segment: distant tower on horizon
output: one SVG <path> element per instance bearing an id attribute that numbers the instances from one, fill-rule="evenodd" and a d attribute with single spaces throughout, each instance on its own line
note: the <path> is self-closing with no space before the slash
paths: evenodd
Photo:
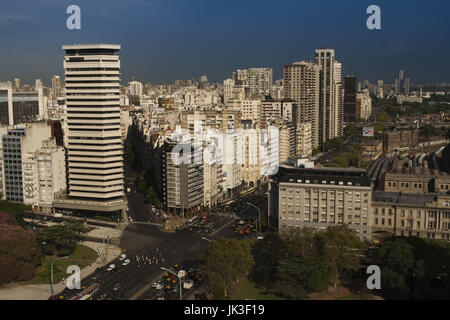
<path id="1" fill-rule="evenodd" d="M 395 89 L 395 94 L 402 94 L 406 96 L 410 95 L 410 78 L 404 78 L 404 70 L 402 69 L 398 69 L 398 74 L 396 79 L 395 80 L 394 91 Z"/>

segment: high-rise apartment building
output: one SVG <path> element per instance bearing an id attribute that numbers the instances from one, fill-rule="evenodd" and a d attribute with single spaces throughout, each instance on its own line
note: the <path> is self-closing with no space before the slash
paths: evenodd
<path id="1" fill-rule="evenodd" d="M 250 97 L 253 98 L 259 97 L 263 97 L 272 93 L 273 77 L 273 73 L 272 68 L 248 68 L 250 69 L 238 70 L 233 73 L 233 80 L 238 81 L 238 80 L 243 81 L 248 84 L 250 91 Z"/>
<path id="2" fill-rule="evenodd" d="M 233 79 L 227 79 L 223 81 L 224 100 L 225 105 L 229 100 L 233 98 L 233 89 L 235 82 Z"/>
<path id="3" fill-rule="evenodd" d="M 163 185 L 165 206 L 168 212 L 185 217 L 191 216 L 199 211 L 204 199 L 204 182 L 203 153 L 200 140 L 197 144 L 194 140 L 175 134 L 166 139 L 164 146 L 165 157 L 163 170 L 164 174 Z"/>
<path id="4" fill-rule="evenodd" d="M 398 74 L 396 79 L 395 80 L 395 94 L 401 94 L 407 96 L 410 94 L 410 78 L 404 78 L 404 70 L 400 69 L 398 69 Z"/>
<path id="5" fill-rule="evenodd" d="M 133 96 L 139 96 L 139 97 L 143 95 L 143 86 L 141 82 L 134 80 L 133 80 L 128 83 L 129 90 L 129 94 Z"/>
<path id="6" fill-rule="evenodd" d="M 345 92 L 344 93 L 344 123 L 355 122 L 360 119 L 360 111 L 357 107 L 356 101 L 357 93 L 357 78 L 352 75 L 345 77 L 344 88 Z"/>
<path id="7" fill-rule="evenodd" d="M 319 111 L 320 107 L 319 103 L 320 85 L 320 67 L 312 62 L 300 61 L 302 62 L 294 62 L 293 64 L 284 66 L 284 93 L 285 97 L 294 100 L 298 106 L 298 114 L 297 118 L 299 122 L 305 123 L 311 123 L 312 144 L 313 148 L 317 147 L 321 141 L 319 133 L 324 129 L 320 128 L 321 121 L 320 123 Z"/>
<path id="8" fill-rule="evenodd" d="M 334 138 L 339 135 L 339 106 L 336 102 L 336 94 L 337 92 L 336 85 L 337 87 L 335 74 L 336 70 L 335 61 L 335 51 L 332 49 L 322 48 L 315 50 L 316 64 L 320 66 L 322 71 L 321 73 L 320 86 L 320 107 L 319 118 L 320 126 L 319 135 L 320 143 Z"/>
<path id="9" fill-rule="evenodd" d="M 60 97 L 62 92 L 62 88 L 60 76 L 56 75 L 55 74 L 52 78 L 52 95 L 55 100 L 59 97 Z"/>
<path id="10" fill-rule="evenodd" d="M 79 45 L 63 45 L 66 54 L 64 60 L 67 114 L 67 165 L 68 177 L 67 198 L 59 199 L 54 206 L 78 210 L 114 212 L 124 209 L 126 205 L 124 193 L 123 156 L 123 146 L 121 138 L 120 109 L 120 62 L 117 53 L 120 49 L 120 45 L 102 44 Z"/>

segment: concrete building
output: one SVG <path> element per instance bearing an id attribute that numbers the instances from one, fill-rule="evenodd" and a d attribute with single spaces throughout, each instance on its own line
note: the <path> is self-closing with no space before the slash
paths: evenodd
<path id="1" fill-rule="evenodd" d="M 200 211 L 204 198 L 204 179 L 203 154 L 201 146 L 194 143 L 194 141 L 185 139 L 182 135 L 173 134 L 171 137 L 166 139 L 164 146 L 165 153 L 164 172 L 164 182 L 163 182 L 165 206 L 167 212 L 178 215 L 182 217 L 189 217 Z"/>
<path id="2" fill-rule="evenodd" d="M 363 139 L 361 145 L 363 149 L 361 159 L 363 162 L 367 162 L 374 161 L 380 157 L 382 155 L 383 151 L 383 144 L 381 140 L 369 139 Z"/>
<path id="3" fill-rule="evenodd" d="M 242 81 L 246 82 L 249 87 L 250 93 L 250 98 L 261 98 L 272 93 L 273 76 L 273 72 L 271 68 L 248 68 L 250 69 L 238 70 L 233 73 L 233 81 Z"/>
<path id="4" fill-rule="evenodd" d="M 357 80 L 355 76 L 345 76 L 344 88 L 345 92 L 344 95 L 344 123 L 354 122 L 358 122 L 361 117 L 359 108 L 357 108 Z"/>
<path id="5" fill-rule="evenodd" d="M 365 170 L 352 168 L 313 168 L 309 169 L 292 167 L 287 165 L 280 165 L 278 173 L 271 178 L 270 194 L 269 199 L 270 214 L 278 218 L 279 232 L 283 233 L 292 228 L 312 227 L 320 231 L 332 225 L 346 224 L 352 229 L 356 231 L 358 236 L 362 239 L 371 240 L 371 203 L 372 189 L 370 180 Z"/>
<path id="6" fill-rule="evenodd" d="M 261 100 L 244 100 L 242 101 L 241 114 L 242 112 L 241 120 L 250 120 L 255 123 L 259 120 L 260 115 L 261 111 Z"/>
<path id="7" fill-rule="evenodd" d="M 312 147 L 312 127 L 310 122 L 305 122 L 307 123 L 299 123 L 296 128 L 296 156 L 300 158 L 307 158 L 311 156 L 313 148 Z"/>
<path id="8" fill-rule="evenodd" d="M 233 94 L 233 89 L 235 82 L 233 79 L 227 79 L 223 81 L 224 100 L 224 102 L 226 105 L 231 98 L 232 100 Z"/>
<path id="9" fill-rule="evenodd" d="M 62 95 L 62 85 L 60 77 L 61 76 L 55 75 L 52 78 L 52 96 L 54 100 L 55 100 Z"/>
<path id="10" fill-rule="evenodd" d="M 341 117 L 339 114 L 340 110 L 339 106 L 336 102 L 337 100 L 336 95 L 337 91 L 336 86 L 337 86 L 335 74 L 335 51 L 332 49 L 323 48 L 315 50 L 316 63 L 321 67 L 320 94 L 319 130 L 320 143 L 339 136 L 340 128 L 339 120 Z"/>
<path id="11" fill-rule="evenodd" d="M 11 126 L 15 124 L 37 121 L 44 119 L 45 110 L 44 109 L 44 102 L 42 81 L 37 79 L 34 91 L 18 91 L 17 89 L 13 89 L 11 82 L 6 82 L 0 83 L 0 124 L 9 125 Z"/>
<path id="12" fill-rule="evenodd" d="M 360 119 L 367 120 L 371 114 L 372 112 L 372 100 L 368 91 L 364 91 L 366 92 L 359 93 L 357 94 L 356 99 L 356 107 L 359 111 L 359 113 Z"/>
<path id="13" fill-rule="evenodd" d="M 128 83 L 128 87 L 129 93 L 131 96 L 137 96 L 141 97 L 143 94 L 143 86 L 141 82 L 134 80 L 133 80 Z"/>
<path id="14" fill-rule="evenodd" d="M 51 127 L 45 122 L 37 122 L 30 124 L 23 124 L 8 128 L 7 133 L 2 136 L 3 161 L 2 166 L 2 170 L 4 198 L 9 201 L 30 204 L 35 198 L 34 191 L 40 187 L 36 187 L 36 179 L 33 178 L 39 174 L 38 167 L 30 165 L 29 154 L 33 155 L 42 147 L 42 142 L 52 137 Z M 37 165 L 35 160 L 33 165 Z"/>
<path id="15" fill-rule="evenodd" d="M 243 138 L 243 149 L 242 178 L 246 185 L 250 187 L 254 187 L 260 184 L 261 178 L 260 155 L 260 129 L 256 122 L 252 122 L 248 120 L 243 120 L 241 126 L 242 127 L 241 131 Z"/>
<path id="16" fill-rule="evenodd" d="M 385 173 L 381 180 L 384 184 L 384 188 L 383 191 L 396 193 L 413 194 L 424 194 L 437 193 L 441 192 L 446 193 L 449 191 L 450 179 L 450 175 L 444 172 L 424 167 L 399 167 Z"/>
<path id="17" fill-rule="evenodd" d="M 24 203 L 33 206 L 33 211 L 39 212 L 52 213 L 53 202 L 57 196 L 61 195 L 66 188 L 66 178 L 65 155 L 64 147 L 58 146 L 55 139 L 52 138 L 47 140 L 42 141 L 42 146 L 38 151 L 27 153 L 23 159 L 23 171 Z"/>
<path id="18" fill-rule="evenodd" d="M 372 227 L 374 233 L 387 232 L 397 236 L 412 236 L 449 241 L 450 239 L 450 195 L 442 193 L 438 194 L 411 194 L 375 191 L 372 197 Z"/>
<path id="19" fill-rule="evenodd" d="M 68 173 L 68 180 L 67 197 L 59 199 L 53 204 L 57 208 L 61 208 L 85 211 L 92 213 L 96 211 L 117 212 L 126 208 L 126 200 L 124 196 L 123 148 L 120 118 L 120 64 L 119 57 L 116 53 L 120 50 L 120 45 L 99 44 L 87 45 L 66 45 L 62 47 L 66 54 L 64 60 L 68 133 L 67 163 Z"/>
<path id="20" fill-rule="evenodd" d="M 302 61 L 300 62 L 295 62 L 291 65 L 284 65 L 284 92 L 285 98 L 293 99 L 298 104 L 298 121 L 311 123 L 312 144 L 313 148 L 317 148 L 321 141 L 319 133 L 322 129 L 320 127 L 321 123 L 319 119 L 320 77 L 320 67 L 314 63 Z"/>
<path id="21" fill-rule="evenodd" d="M 397 131 L 387 132 L 383 133 L 382 138 L 383 136 L 383 151 L 388 153 L 394 151 L 395 149 L 408 147 L 409 148 L 416 147 L 418 144 L 418 130 L 395 130 Z"/>

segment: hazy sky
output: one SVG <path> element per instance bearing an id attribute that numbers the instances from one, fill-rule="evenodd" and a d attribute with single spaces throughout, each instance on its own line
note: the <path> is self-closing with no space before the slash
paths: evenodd
<path id="1" fill-rule="evenodd" d="M 193 79 L 205 73 L 210 81 L 220 81 L 231 76 L 231 72 L 238 68 L 257 67 L 273 67 L 275 79 L 282 78 L 282 65 L 301 60 L 313 60 L 315 48 L 328 47 L 336 50 L 336 57 L 343 65 L 343 75 L 354 74 L 361 80 L 367 79 L 371 81 L 381 79 L 393 83 L 397 67 L 402 67 L 415 83 L 450 82 L 450 0 L 396 0 L 382 1 L 350 0 L 279 0 L 275 1 L 259 0 L 79 0 L 16 0 L 2 2 L 0 9 L 0 81 L 9 80 L 19 76 L 24 83 L 31 83 L 36 78 L 42 78 L 47 86 L 52 74 L 62 74 L 63 44 L 80 43 L 117 43 L 122 45 L 121 62 L 122 82 L 128 82 L 133 75 L 139 80 L 155 83 L 172 82 L 176 79 Z M 66 9 L 71 3 L 81 7 L 81 30 L 67 30 L 66 25 Z M 381 30 L 367 30 L 366 25 L 366 9 L 371 3 L 381 7 Z"/>

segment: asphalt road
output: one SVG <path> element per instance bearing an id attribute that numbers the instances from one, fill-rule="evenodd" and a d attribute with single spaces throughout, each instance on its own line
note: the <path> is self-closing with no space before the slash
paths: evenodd
<path id="1" fill-rule="evenodd" d="M 349 140 L 340 147 L 327 153 L 320 158 L 320 162 L 323 166 L 324 165 L 333 160 L 342 153 L 344 153 L 350 151 L 352 147 L 362 142 L 362 137 L 359 131 L 359 129 Z"/>
<path id="2" fill-rule="evenodd" d="M 232 237 L 235 218 L 224 215 L 210 215 L 208 221 L 214 224 L 213 229 L 205 233 L 198 230 L 176 232 L 172 233 L 164 232 L 157 226 L 131 223 L 125 229 L 121 239 L 120 245 L 130 262 L 127 266 L 123 266 L 121 261 L 115 260 L 109 263 L 117 267 L 112 271 L 106 271 L 106 267 L 99 269 L 93 274 L 82 281 L 81 285 L 86 288 L 95 283 L 100 283 L 99 290 L 93 295 L 93 299 L 129 299 L 138 296 L 139 299 L 156 298 L 154 291 L 150 285 L 159 278 L 163 272 L 160 268 L 164 267 L 172 269 L 175 264 L 183 266 L 198 266 L 208 246 L 208 241 L 201 238 L 213 239 L 223 237 Z M 132 190 L 127 195 L 129 210 L 129 215 L 135 221 L 147 221 L 151 216 L 151 211 L 144 201 L 144 196 L 135 190 L 134 181 L 135 175 L 129 170 L 125 172 L 127 185 L 131 185 Z M 245 204 L 248 201 L 260 207 L 262 215 L 267 213 L 267 198 L 263 190 L 241 198 L 231 206 L 239 218 L 257 219 L 258 213 L 256 209 Z M 66 289 L 62 294 L 66 299 L 77 294 L 82 290 L 70 290 Z M 178 297 L 176 293 L 170 291 L 167 298 L 172 299 Z M 120 289 L 116 291 L 112 289 L 120 283 Z"/>

